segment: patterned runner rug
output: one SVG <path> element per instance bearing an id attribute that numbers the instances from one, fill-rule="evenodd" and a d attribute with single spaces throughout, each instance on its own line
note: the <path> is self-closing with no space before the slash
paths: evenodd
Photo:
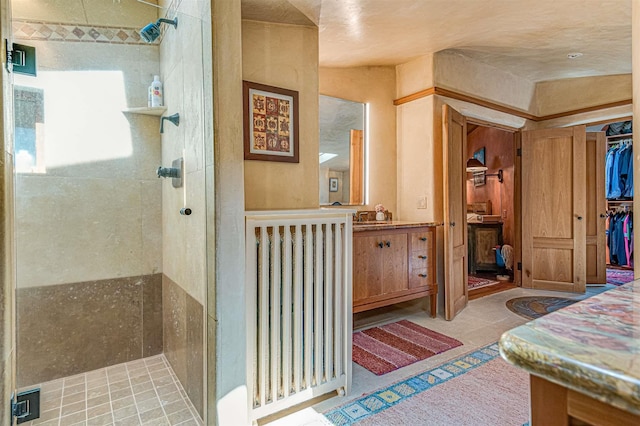
<path id="1" fill-rule="evenodd" d="M 360 397 L 339 407 L 323 413 L 330 424 L 341 426 L 354 424 L 363 425 L 498 425 L 521 425 L 527 422 L 529 413 L 529 380 L 527 372 L 511 365 L 501 359 L 498 350 L 498 345 L 494 343 L 457 358 L 419 374 Z"/>
<path id="2" fill-rule="evenodd" d="M 353 333 L 353 361 L 377 375 L 384 374 L 462 345 L 460 341 L 405 320 Z"/>
<path id="3" fill-rule="evenodd" d="M 634 271 L 632 270 L 619 269 L 607 268 L 606 272 L 607 278 L 607 283 L 615 285 L 621 285 L 630 282 L 634 280 Z"/>
<path id="4" fill-rule="evenodd" d="M 470 290 L 497 284 L 500 282 L 487 279 L 476 277 L 477 276 L 468 275 L 468 289 Z"/>

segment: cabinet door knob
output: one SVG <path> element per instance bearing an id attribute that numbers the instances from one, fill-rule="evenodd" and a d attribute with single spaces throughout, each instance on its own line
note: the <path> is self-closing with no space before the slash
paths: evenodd
<path id="1" fill-rule="evenodd" d="M 451 223 L 450 221 L 450 226 L 453 227 L 455 227 L 455 223 L 453 220 Z"/>
<path id="2" fill-rule="evenodd" d="M 428 276 L 425 274 L 418 274 L 418 276 L 422 278 L 426 278 Z"/>
<path id="3" fill-rule="evenodd" d="M 604 214 L 600 214 L 600 218 L 606 218 L 606 215 Z"/>
<path id="4" fill-rule="evenodd" d="M 420 237 L 419 239 L 422 241 L 426 241 L 428 239 L 425 237 Z"/>
<path id="5" fill-rule="evenodd" d="M 577 218 L 578 220 L 582 220 L 582 216 L 578 216 Z"/>
<path id="6" fill-rule="evenodd" d="M 424 255 L 419 255 L 418 258 L 422 259 L 426 259 L 427 257 Z"/>
<path id="7" fill-rule="evenodd" d="M 391 242 L 390 241 L 386 241 L 385 244 L 388 248 L 389 247 L 391 246 Z"/>
<path id="8" fill-rule="evenodd" d="M 380 242 L 377 244 L 379 248 L 383 248 L 384 247 L 384 243 L 382 242 Z"/>

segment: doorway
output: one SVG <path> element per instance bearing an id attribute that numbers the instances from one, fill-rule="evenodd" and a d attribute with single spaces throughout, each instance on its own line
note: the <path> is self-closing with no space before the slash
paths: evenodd
<path id="1" fill-rule="evenodd" d="M 467 159 L 476 159 L 488 169 L 476 172 L 467 170 L 466 194 L 468 265 L 468 292 L 470 300 L 516 287 L 514 283 L 514 250 L 516 238 L 516 225 L 515 184 L 515 169 L 516 159 L 515 130 L 509 130 L 468 119 L 467 126 Z"/>

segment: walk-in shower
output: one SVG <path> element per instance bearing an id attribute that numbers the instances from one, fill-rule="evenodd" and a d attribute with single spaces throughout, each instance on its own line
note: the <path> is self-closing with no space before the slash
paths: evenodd
<path id="1" fill-rule="evenodd" d="M 131 415 L 130 423 L 171 424 L 188 421 L 202 422 L 205 413 L 207 264 L 206 165 L 212 164 L 204 141 L 211 141 L 213 129 L 203 117 L 211 112 L 211 70 L 210 1 L 159 0 L 157 7 L 133 0 L 113 2 L 80 2 L 78 7 L 68 7 L 66 0 L 34 0 L 12 2 L 13 39 L 18 43 L 34 47 L 37 55 L 37 76 L 14 74 L 15 136 L 15 191 L 17 378 L 19 390 L 42 387 L 41 419 L 59 418 L 59 424 L 93 423 L 116 424 Z M 156 75 L 163 79 L 164 107 L 148 107 L 148 85 Z M 181 170 L 173 179 L 158 179 L 158 164 Z M 142 404 L 137 394 L 154 389 L 152 401 Z M 178 18 L 183 31 L 159 31 L 162 23 L 177 27 Z M 174 124 L 159 130 L 165 119 Z M 178 115 L 189 118 L 178 126 Z"/>

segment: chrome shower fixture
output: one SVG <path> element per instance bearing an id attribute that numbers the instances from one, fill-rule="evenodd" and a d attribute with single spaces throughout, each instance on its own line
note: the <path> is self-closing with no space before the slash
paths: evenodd
<path id="1" fill-rule="evenodd" d="M 160 23 L 172 24 L 177 30 L 178 22 L 177 16 L 175 19 L 171 20 L 163 18 L 158 19 L 155 23 L 150 23 L 141 29 L 140 32 L 141 37 L 145 42 L 150 43 L 154 42 L 161 34 L 160 29 Z"/>
<path id="2" fill-rule="evenodd" d="M 161 117 L 161 120 L 160 133 L 164 133 L 164 121 L 167 120 L 174 124 L 174 125 L 179 126 L 180 120 L 180 118 L 179 113 L 176 113 L 170 116 L 165 116 Z"/>

